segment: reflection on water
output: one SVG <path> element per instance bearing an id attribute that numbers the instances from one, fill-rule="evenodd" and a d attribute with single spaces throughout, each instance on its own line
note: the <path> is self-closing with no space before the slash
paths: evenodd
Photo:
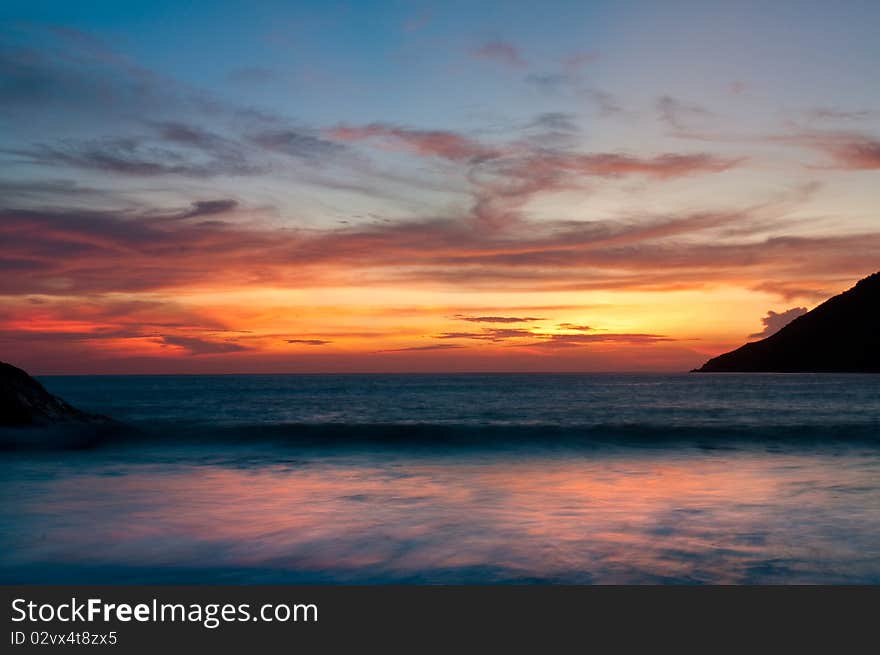
<path id="1" fill-rule="evenodd" d="M 740 582 L 880 582 L 880 451 L 851 446 L 819 451 L 662 449 L 517 453 L 325 455 L 307 454 L 278 463 L 243 457 L 138 459 L 104 456 L 14 456 L 0 462 L 0 581 L 178 582 L 430 582 L 457 583 L 540 581 L 572 583 Z"/>

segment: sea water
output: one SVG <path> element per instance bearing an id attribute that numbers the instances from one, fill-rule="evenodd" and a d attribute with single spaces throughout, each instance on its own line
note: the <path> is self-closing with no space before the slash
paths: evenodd
<path id="1" fill-rule="evenodd" d="M 466 375 L 108 376 L 42 378 L 48 389 L 82 408 L 106 414 L 130 425 L 132 432 L 83 448 L 0 451 L 0 582 L 200 583 L 880 583 L 880 376 L 810 374 L 546 375 Z"/>

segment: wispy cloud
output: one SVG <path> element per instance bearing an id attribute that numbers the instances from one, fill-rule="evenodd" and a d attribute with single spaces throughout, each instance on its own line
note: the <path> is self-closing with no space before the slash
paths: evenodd
<path id="1" fill-rule="evenodd" d="M 474 316 L 460 315 L 455 315 L 455 319 L 466 321 L 480 323 L 522 323 L 540 321 L 547 320 L 540 317 L 527 317 L 507 316 Z"/>
<path id="2" fill-rule="evenodd" d="M 621 103 L 615 96 L 608 92 L 595 89 L 586 89 L 582 94 L 595 105 L 599 111 L 600 116 L 607 117 L 618 116 L 627 112 Z"/>
<path id="3" fill-rule="evenodd" d="M 550 333 L 536 330 L 513 328 L 486 328 L 478 332 L 446 332 L 433 336 L 437 339 L 450 340 L 470 340 L 509 344 L 521 347 L 549 347 L 553 348 L 581 346 L 596 343 L 647 344 L 674 340 L 668 336 L 654 334 L 601 332 L 585 334 L 583 330 L 578 334 L 558 333 Z"/>
<path id="4" fill-rule="evenodd" d="M 595 329 L 590 326 L 584 325 L 580 325 L 569 323 L 562 323 L 558 324 L 559 328 L 572 331 L 583 332 L 591 332 Z"/>
<path id="5" fill-rule="evenodd" d="M 684 130 L 691 129 L 693 120 L 704 119 L 714 114 L 706 108 L 700 105 L 683 101 L 668 95 L 663 95 L 657 101 L 656 106 L 660 119 L 671 127 L 677 130 Z"/>
<path id="6" fill-rule="evenodd" d="M 320 162 L 340 154 L 344 151 L 344 146 L 304 130 L 286 129 L 273 129 L 259 132 L 248 137 L 251 142 L 267 150 L 279 153 L 311 162 Z"/>
<path id="7" fill-rule="evenodd" d="M 443 284 L 463 288 L 551 289 L 690 288 L 733 277 L 752 287 L 774 279 L 774 289 L 787 289 L 798 280 L 861 275 L 875 267 L 880 233 L 865 231 L 834 235 L 794 235 L 764 234 L 768 226 L 785 226 L 761 207 L 737 212 L 705 212 L 666 216 L 644 216 L 627 220 L 602 220 L 522 222 L 503 231 L 488 230 L 468 216 L 427 220 L 411 220 L 317 231 L 299 231 L 235 221 L 239 207 L 224 198 L 180 209 L 131 213 L 7 209 L 0 211 L 0 235 L 6 245 L 0 257 L 0 292 L 15 295 L 38 293 L 55 295 L 138 291 L 197 286 L 209 287 L 221 280 L 226 288 L 255 283 L 301 287 L 362 283 L 367 272 L 371 284 Z M 718 234 L 735 226 L 737 236 L 719 240 Z M 229 216 L 223 221 L 197 219 L 226 212 Z"/>
<path id="8" fill-rule="evenodd" d="M 430 345 L 415 346 L 391 349 L 386 349 L 379 352 L 409 352 L 434 351 L 456 349 L 464 348 L 465 346 L 458 344 L 432 344 Z"/>
<path id="9" fill-rule="evenodd" d="M 496 157 L 499 153 L 496 149 L 486 146 L 455 132 L 440 130 L 418 130 L 392 125 L 375 123 L 364 126 L 339 125 L 326 131 L 332 138 L 344 142 L 352 142 L 370 139 L 379 139 L 389 146 L 399 146 L 417 155 L 432 156 L 455 161 L 479 160 Z"/>
<path id="10" fill-rule="evenodd" d="M 160 338 L 162 343 L 167 345 L 181 348 L 187 351 L 191 355 L 205 355 L 220 354 L 245 351 L 250 349 L 249 348 L 233 341 L 213 341 L 195 337 L 162 335 Z"/>
<path id="11" fill-rule="evenodd" d="M 82 140 L 66 139 L 50 144 L 36 144 L 27 148 L 10 149 L 6 152 L 31 163 L 52 166 L 61 166 L 139 177 L 168 176 L 206 178 L 223 175 L 253 175 L 263 172 L 264 168 L 249 161 L 243 151 L 231 142 L 216 135 L 179 124 L 162 123 L 154 126 L 157 132 L 154 138 L 134 136 Z"/>
<path id="12" fill-rule="evenodd" d="M 808 118 L 815 120 L 842 121 L 861 121 L 870 119 L 880 117 L 880 110 L 872 110 L 868 109 L 858 110 L 843 110 L 830 107 L 820 107 L 806 111 Z"/>
<path id="13" fill-rule="evenodd" d="M 517 47 L 507 41 L 495 40 L 486 43 L 473 50 L 472 55 L 477 58 L 490 60 L 498 62 L 512 68 L 525 68 L 527 63 Z"/>
<path id="14" fill-rule="evenodd" d="M 860 135 L 830 135 L 826 137 L 818 136 L 814 138 L 807 137 L 804 142 L 809 145 L 813 145 L 829 154 L 833 161 L 833 166 L 853 170 L 873 170 L 880 169 L 880 140 L 871 137 Z"/>
<path id="15" fill-rule="evenodd" d="M 436 335 L 434 338 L 441 339 L 469 339 L 496 342 L 503 341 L 508 339 L 526 337 L 533 337 L 537 334 L 529 329 L 506 328 L 486 328 L 478 332 L 447 332 Z"/>

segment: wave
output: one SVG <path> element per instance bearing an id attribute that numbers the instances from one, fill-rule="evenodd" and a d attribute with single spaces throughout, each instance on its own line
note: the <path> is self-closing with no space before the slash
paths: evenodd
<path id="1" fill-rule="evenodd" d="M 637 446 L 692 444 L 705 447 L 713 447 L 732 442 L 781 443 L 812 445 L 849 442 L 880 446 L 880 422 L 721 425 L 715 424 L 606 423 L 600 424 L 496 424 L 414 423 L 280 423 L 220 424 L 189 422 L 164 421 L 138 425 L 89 426 L 77 425 L 0 430 L 0 449 L 13 450 L 48 449 L 87 449 L 117 445 L 238 444 L 298 447 L 341 448 L 361 446 L 392 447 L 494 448 L 519 446 L 568 447 Z"/>

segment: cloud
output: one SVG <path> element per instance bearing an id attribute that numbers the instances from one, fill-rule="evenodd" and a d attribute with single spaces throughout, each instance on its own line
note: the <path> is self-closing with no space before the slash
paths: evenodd
<path id="1" fill-rule="evenodd" d="M 503 64 L 512 68 L 525 68 L 527 63 L 515 46 L 508 42 L 499 40 L 488 42 L 476 49 L 472 51 L 472 55 L 477 58 L 495 61 Z"/>
<path id="2" fill-rule="evenodd" d="M 471 339 L 495 342 L 501 341 L 513 338 L 528 337 L 533 337 L 537 335 L 530 330 L 525 329 L 505 328 L 487 328 L 479 332 L 446 332 L 434 336 L 434 338 L 441 339 Z"/>
<path id="3" fill-rule="evenodd" d="M 586 97 L 598 108 L 600 116 L 607 117 L 615 116 L 625 113 L 625 110 L 616 97 L 607 92 L 595 89 L 588 89 L 583 92 Z"/>
<path id="4" fill-rule="evenodd" d="M 319 346 L 326 345 L 332 343 L 332 341 L 325 340 L 321 339 L 287 339 L 285 343 L 292 344 L 297 344 L 313 346 Z"/>
<path id="5" fill-rule="evenodd" d="M 433 351 L 465 348 L 464 346 L 457 344 L 433 344 L 431 345 L 417 346 L 383 350 L 379 352 L 402 352 L 425 351 Z"/>
<path id="6" fill-rule="evenodd" d="M 525 77 L 525 81 L 535 87 L 539 91 L 548 95 L 553 95 L 562 91 L 564 87 L 571 82 L 570 77 L 566 75 L 553 73 L 545 73 L 541 74 L 530 74 Z"/>
<path id="7" fill-rule="evenodd" d="M 573 331 L 586 332 L 591 332 L 595 329 L 590 326 L 573 324 L 571 323 L 560 323 L 557 327 L 564 329 Z"/>
<path id="8" fill-rule="evenodd" d="M 639 333 L 599 333 L 595 334 L 577 334 L 573 335 L 561 334 L 555 334 L 539 335 L 544 339 L 527 345 L 531 347 L 559 348 L 574 347 L 597 343 L 652 344 L 662 342 L 676 341 L 675 339 L 663 335 Z"/>
<path id="9" fill-rule="evenodd" d="M 319 137 L 305 130 L 281 129 L 262 131 L 249 137 L 251 142 L 267 150 L 312 162 L 321 161 L 341 154 L 346 149 L 342 145 Z"/>
<path id="10" fill-rule="evenodd" d="M 548 112 L 537 115 L 534 120 L 529 123 L 528 128 L 536 128 L 560 132 L 579 132 L 580 129 L 576 123 L 576 116 L 570 113 L 556 112 Z"/>
<path id="11" fill-rule="evenodd" d="M 880 232 L 805 236 L 779 236 L 780 224 L 769 222 L 776 234 L 767 237 L 766 209 L 598 220 L 522 222 L 499 232 L 463 216 L 425 220 L 409 220 L 318 231 L 300 231 L 234 221 L 168 220 L 231 208 L 228 200 L 165 211 L 121 212 L 0 209 L 0 238 L 5 244 L 0 256 L 0 293 L 62 295 L 155 290 L 216 285 L 219 278 L 227 288 L 257 284 L 297 288 L 333 285 L 430 284 L 472 289 L 492 288 L 550 290 L 694 288 L 733 278 L 753 288 L 772 279 L 775 290 L 813 279 L 817 286 L 875 270 Z M 735 226 L 736 234 L 719 241 L 719 234 Z"/>
<path id="12" fill-rule="evenodd" d="M 481 323 L 519 323 L 541 321 L 546 319 L 537 317 L 494 316 L 468 316 L 459 314 L 454 317 L 459 320 Z"/>
<path id="13" fill-rule="evenodd" d="M 44 201 L 55 196 L 74 198 L 88 196 L 95 200 L 104 200 L 113 195 L 109 192 L 89 186 L 83 186 L 74 180 L 66 179 L 52 179 L 48 180 L 0 180 L 0 193 L 5 199 L 22 198 L 32 201 Z"/>
<path id="14" fill-rule="evenodd" d="M 851 170 L 875 170 L 880 169 L 880 141 L 870 138 L 861 138 L 839 141 L 829 142 L 822 146 L 832 157 L 838 167 Z"/>
<path id="15" fill-rule="evenodd" d="M 228 212 L 238 207 L 238 201 L 229 199 L 222 199 L 218 200 L 198 201 L 192 202 L 192 209 L 182 215 L 181 218 L 188 218 L 199 217 L 209 215 L 214 215 Z"/>
<path id="16" fill-rule="evenodd" d="M 415 130 L 397 126 L 377 123 L 364 126 L 350 126 L 342 124 L 330 129 L 327 133 L 336 141 L 353 142 L 376 138 L 392 145 L 397 145 L 415 154 L 423 156 L 432 156 L 453 161 L 483 160 L 498 156 L 498 151 L 454 132 L 439 130 Z"/>
<path id="17" fill-rule="evenodd" d="M 492 229 L 497 229 L 516 224 L 522 220 L 521 210 L 536 194 L 581 188 L 592 178 L 619 178 L 635 175 L 645 176 L 657 180 L 665 180 L 693 175 L 722 172 L 738 165 L 744 160 L 718 157 L 707 153 L 685 154 L 668 153 L 651 157 L 639 157 L 618 153 L 585 153 L 530 150 L 483 162 L 471 172 L 470 179 L 474 186 L 474 202 L 472 214 L 479 224 Z"/>
<path id="18" fill-rule="evenodd" d="M 876 110 L 843 110 L 827 107 L 810 109 L 807 113 L 808 118 L 815 120 L 846 121 L 858 121 L 871 119 L 880 116 L 880 111 Z"/>
<path id="19" fill-rule="evenodd" d="M 178 347 L 187 350 L 189 355 L 208 355 L 247 351 L 249 348 L 237 343 L 230 341 L 214 341 L 193 337 L 164 335 L 159 338 L 163 344 Z"/>
<path id="20" fill-rule="evenodd" d="M 496 230 L 521 222 L 521 209 L 536 195 L 541 193 L 582 188 L 588 178 L 618 178 L 636 174 L 662 180 L 699 174 L 718 173 L 742 164 L 743 158 L 727 158 L 705 153 L 666 153 L 644 157 L 621 153 L 579 153 L 570 148 L 573 144 L 571 137 L 578 129 L 571 114 L 548 112 L 535 117 L 525 128 L 547 130 L 521 140 L 499 146 L 485 144 L 460 133 L 442 130 L 420 130 L 380 123 L 357 126 L 341 124 L 325 131 L 329 138 L 343 142 L 374 140 L 382 147 L 402 150 L 419 157 L 434 158 L 461 164 L 473 198 L 471 218 L 484 228 Z"/>
<path id="21" fill-rule="evenodd" d="M 123 301 L 99 297 L 68 299 L 29 297 L 27 303 L 4 301 L 0 328 L 5 336 L 14 335 L 22 339 L 31 340 L 39 337 L 56 338 L 77 341 L 104 341 L 110 339 L 139 339 L 145 337 L 154 337 L 172 330 L 176 332 L 214 334 L 227 331 L 226 327 L 214 318 L 202 315 L 197 312 L 172 302 L 162 301 L 131 300 Z"/>
<path id="22" fill-rule="evenodd" d="M 180 349 L 191 355 L 231 353 L 249 350 L 232 339 L 217 337 L 233 333 L 221 321 L 198 310 L 173 301 L 137 300 L 120 300 L 112 296 L 92 295 L 83 297 L 33 297 L 0 299 L 0 345 L 5 350 L 27 352 L 38 357 L 47 356 L 51 361 L 53 350 L 56 357 L 90 362 L 96 359 L 137 354 L 148 356 L 160 355 L 163 348 Z"/>
<path id="23" fill-rule="evenodd" d="M 0 255 L 0 270 L 27 270 L 31 276 L 28 281 L 8 279 L 0 282 L 0 292 L 71 294 L 122 290 L 133 291 L 164 287 L 222 278 L 232 282 L 243 267 L 249 270 L 257 269 L 260 256 L 266 256 L 276 249 L 278 236 L 259 231 L 238 228 L 216 221 L 192 222 L 184 218 L 216 214 L 231 207 L 230 201 L 208 201 L 208 205 L 197 203 L 185 210 L 142 213 L 68 210 L 0 210 L 0 238 L 14 244 Z"/>
<path id="24" fill-rule="evenodd" d="M 830 159 L 827 163 L 820 165 L 811 165 L 809 168 L 851 170 L 873 170 L 880 169 L 880 140 L 872 136 L 856 132 L 840 131 L 825 131 L 815 130 L 791 134 L 766 137 L 766 141 L 807 148 L 824 153 Z"/>
<path id="25" fill-rule="evenodd" d="M 560 168 L 578 173 L 603 177 L 612 177 L 633 174 L 640 174 L 663 179 L 706 173 L 715 173 L 727 170 L 741 163 L 742 159 L 723 158 L 705 153 L 689 154 L 675 154 L 669 153 L 647 158 L 611 153 L 599 153 L 558 158 L 554 164 Z"/>
<path id="26" fill-rule="evenodd" d="M 265 169 L 248 162 L 243 152 L 215 135 L 199 131 L 191 131 L 179 124 L 156 125 L 159 132 L 159 143 L 143 137 L 113 137 L 85 140 L 66 139 L 50 144 L 36 144 L 30 147 L 7 150 L 7 153 L 23 158 L 30 163 L 51 166 L 62 166 L 111 173 L 124 176 L 152 177 L 157 176 L 176 176 L 198 178 L 206 178 L 223 175 L 254 175 Z"/>
<path id="27" fill-rule="evenodd" d="M 755 338 L 760 339 L 768 337 L 776 333 L 796 318 L 807 313 L 808 309 L 805 307 L 795 307 L 779 313 L 769 310 L 766 316 L 761 319 L 764 325 L 764 329 L 760 332 L 749 335 L 749 338 Z"/>
<path id="28" fill-rule="evenodd" d="M 673 341 L 674 339 L 663 335 L 640 333 L 606 333 L 576 334 L 549 333 L 524 329 L 498 328 L 486 328 L 479 332 L 445 332 L 433 337 L 437 339 L 451 340 L 460 339 L 484 341 L 495 343 L 508 342 L 513 341 L 510 345 L 518 347 L 540 347 L 557 348 L 574 347 L 597 343 L 653 344 L 659 342 Z M 579 329 L 583 331 L 588 331 L 592 329 L 583 325 L 565 329 Z"/>
<path id="29" fill-rule="evenodd" d="M 834 280 L 813 280 L 801 278 L 793 281 L 763 281 L 750 287 L 754 290 L 777 295 L 784 300 L 789 301 L 796 299 L 807 299 L 815 301 L 823 300 L 833 295 L 829 289 L 829 284 L 832 286 L 843 285 L 851 280 L 846 279 Z"/>
<path id="30" fill-rule="evenodd" d="M 229 109 L 227 105 L 213 98 L 203 90 L 191 87 L 139 64 L 125 55 L 111 49 L 103 41 L 88 34 L 68 27 L 18 23 L 14 31 L 10 30 L 0 38 L 0 101 L 7 116 L 15 116 L 14 120 L 46 126 L 62 134 L 70 134 L 70 126 L 89 121 L 93 127 L 105 124 L 135 123 L 140 119 L 159 120 L 164 117 L 196 116 L 200 118 Z M 25 41 L 36 44 L 32 46 L 22 45 Z"/>
<path id="31" fill-rule="evenodd" d="M 686 130 L 694 119 L 705 118 L 714 115 L 710 111 L 699 105 L 691 103 L 687 103 L 668 95 L 663 95 L 657 101 L 656 106 L 660 119 L 671 127 L 677 130 Z"/>

